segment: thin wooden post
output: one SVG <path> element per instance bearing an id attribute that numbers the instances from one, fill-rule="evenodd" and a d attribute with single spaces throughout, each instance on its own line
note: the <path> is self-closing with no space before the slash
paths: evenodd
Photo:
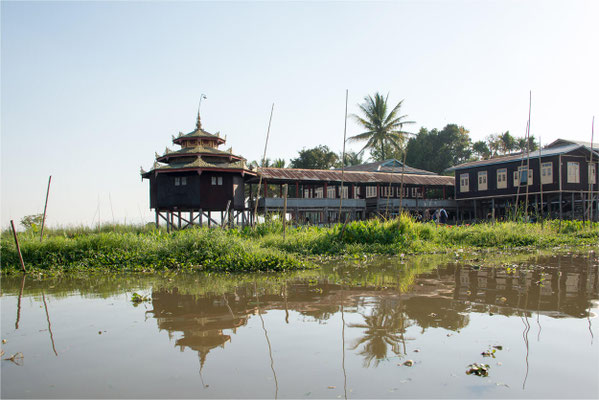
<path id="1" fill-rule="evenodd" d="M 46 197 L 44 210 L 41 228 L 40 241 L 41 242 L 42 242 L 46 216 L 47 207 L 49 194 L 50 187 L 51 181 L 51 176 L 50 174 L 48 184 Z"/>
<path id="2" fill-rule="evenodd" d="M 348 91 L 346 88 L 346 98 L 345 111 L 344 134 L 343 148 L 342 157 L 342 171 L 340 191 L 341 191 L 339 198 L 339 209 L 338 222 L 341 222 L 341 216 L 343 197 L 343 191 L 345 160 L 345 152 L 346 138 L 347 116 L 348 95 Z"/>
<path id="3" fill-rule="evenodd" d="M 16 248 L 22 268 L 24 273 L 26 273 L 26 271 L 25 267 L 20 248 L 16 231 L 14 225 L 13 220 L 10 221 L 10 222 L 13 233 L 14 238 L 16 246 Z"/>
<path id="4" fill-rule="evenodd" d="M 591 147 L 591 152 L 589 164 L 588 169 L 590 173 L 592 167 L 594 174 L 592 183 L 590 179 L 591 177 L 589 172 L 589 196 L 588 194 L 589 202 L 588 213 L 589 227 L 592 228 L 593 212 L 593 187 L 599 173 L 597 166 L 593 164 L 593 151 L 594 129 L 594 117 L 593 115 L 592 124 Z"/>
<path id="5" fill-rule="evenodd" d="M 283 190 L 284 190 L 283 194 L 284 198 L 283 217 L 283 238 L 285 241 L 286 235 L 286 220 L 287 208 L 288 188 L 288 184 L 285 184 Z"/>
<path id="6" fill-rule="evenodd" d="M 544 220 L 543 196 L 543 195 L 542 162 L 542 144 L 541 137 L 539 137 L 539 174 L 540 196 L 540 206 L 541 210 L 540 215 L 541 223 L 543 226 Z M 552 169 L 552 176 L 553 174 L 553 167 Z"/>
<path id="7" fill-rule="evenodd" d="M 528 202 L 530 181 L 529 180 L 529 175 L 531 175 L 530 162 L 529 141 L 530 143 L 530 127 L 531 105 L 531 101 L 532 95 L 530 90 L 529 95 L 529 115 L 526 139 L 527 164 L 526 196 L 525 203 L 525 221 L 528 222 Z"/>
<path id="8" fill-rule="evenodd" d="M 267 135 L 265 143 L 264 152 L 263 154 L 262 165 L 264 165 L 266 157 L 267 148 L 269 137 L 272 119 L 274 108 L 274 104 L 273 102 L 271 109 L 270 117 L 267 131 Z M 254 217 L 253 226 L 255 226 L 257 221 L 257 215 L 258 201 L 260 192 L 260 188 L 262 181 L 262 175 L 263 174 L 259 173 L 259 179 L 256 196 L 256 200 L 254 210 Z M 265 204 L 266 206 L 266 201 Z"/>

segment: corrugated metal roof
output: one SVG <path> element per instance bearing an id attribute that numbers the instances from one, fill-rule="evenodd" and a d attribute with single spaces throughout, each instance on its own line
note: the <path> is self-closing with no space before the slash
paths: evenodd
<path id="1" fill-rule="evenodd" d="M 387 160 L 356 165 L 345 167 L 345 171 L 354 171 L 377 172 L 402 173 L 404 169 L 402 162 L 394 159 L 387 159 Z M 405 167 L 405 174 L 437 175 L 433 172 L 424 170 L 411 167 L 406 164 Z"/>
<path id="2" fill-rule="evenodd" d="M 301 181 L 340 182 L 342 177 L 342 171 L 338 170 L 293 169 L 289 168 L 258 168 L 264 179 L 271 181 Z M 372 172 L 352 171 L 345 171 L 343 175 L 343 181 L 350 183 L 375 184 L 380 183 L 395 183 L 400 184 L 402 180 L 402 173 L 396 173 Z M 404 184 L 439 186 L 454 186 L 454 177 L 449 176 L 433 175 L 405 174 L 404 180 Z"/>
<path id="3" fill-rule="evenodd" d="M 452 171 L 481 166 L 507 163 L 524 159 L 528 156 L 523 152 L 504 156 L 464 163 L 447 169 L 446 171 Z M 569 144 L 564 146 L 548 148 L 545 148 L 531 152 L 529 156 L 531 159 L 539 157 L 539 153 L 543 157 L 568 153 L 580 148 L 584 148 L 590 151 L 590 148 L 580 144 Z M 599 155 L 595 150 L 595 156 Z"/>

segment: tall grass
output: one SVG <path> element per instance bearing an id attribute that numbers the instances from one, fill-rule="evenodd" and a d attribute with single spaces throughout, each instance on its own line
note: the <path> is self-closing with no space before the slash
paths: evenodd
<path id="1" fill-rule="evenodd" d="M 229 230 L 202 228 L 189 229 L 170 234 L 150 226 L 108 226 L 95 230 L 90 228 L 50 229 L 42 244 L 37 234 L 30 232 L 20 233 L 22 253 L 27 266 L 45 270 L 77 270 L 86 269 L 129 270 L 194 269 L 210 271 L 279 271 L 305 268 L 313 265 L 302 256 L 377 254 L 424 253 L 437 253 L 464 247 L 508 249 L 522 247 L 548 248 L 559 245 L 596 245 L 599 241 L 599 224 L 574 221 L 549 221 L 545 223 L 504 222 L 457 226 L 415 222 L 409 215 L 402 215 L 394 219 L 358 221 L 326 227 L 306 226 L 288 228 L 285 239 L 282 234 L 283 228 L 281 221 L 269 221 L 253 229 L 249 227 Z M 12 237 L 8 232 L 3 232 L 0 243 L 1 271 L 16 271 L 20 267 Z"/>
<path id="2" fill-rule="evenodd" d="M 306 268 L 310 264 L 292 255 L 276 249 L 265 248 L 254 242 L 220 229 L 201 228 L 181 231 L 170 234 L 160 230 L 150 230 L 142 232 L 122 232 L 78 233 L 70 235 L 51 235 L 40 244 L 38 236 L 21 235 L 20 245 L 24 260 L 27 266 L 45 270 L 52 269 L 70 270 L 89 269 L 126 270 L 135 271 L 169 269 L 193 269 L 228 272 L 241 271 L 277 271 Z M 0 245 L 2 270 L 16 270 L 19 265 L 18 256 L 14 244 L 3 235 Z"/>

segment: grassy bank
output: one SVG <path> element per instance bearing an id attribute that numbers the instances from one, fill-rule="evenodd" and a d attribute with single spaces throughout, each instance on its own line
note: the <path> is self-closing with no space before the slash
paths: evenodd
<path id="1" fill-rule="evenodd" d="M 370 254 L 440 253 L 463 248 L 478 249 L 549 248 L 557 246 L 572 246 L 595 245 L 599 242 L 599 224 L 595 223 L 591 225 L 576 221 L 548 221 L 543 224 L 511 222 L 465 226 L 437 226 L 432 223 L 417 223 L 406 215 L 389 221 L 372 220 L 351 222 L 345 226 L 288 228 L 285 239 L 281 222 L 268 222 L 253 229 L 249 228 L 228 230 L 201 228 L 177 232 L 170 234 L 152 227 L 130 226 L 105 227 L 99 230 L 84 228 L 58 229 L 49 230 L 42 244 L 34 232 L 20 233 L 22 255 L 28 268 L 49 271 L 93 270 L 138 271 L 173 269 L 193 269 L 224 272 L 283 271 L 314 267 L 313 263 L 306 260 L 306 256 L 362 256 Z M 16 272 L 20 267 L 11 232 L 4 231 L 0 243 L 2 272 Z"/>
<path id="2" fill-rule="evenodd" d="M 257 242 L 234 235 L 219 229 L 194 229 L 167 234 L 165 231 L 138 227 L 121 227 L 113 231 L 103 232 L 61 232 L 49 231 L 49 235 L 40 244 L 39 236 L 28 233 L 20 234 L 20 247 L 27 268 L 32 269 L 68 271 L 72 270 L 93 269 L 137 271 L 172 269 L 193 269 L 223 272 L 254 271 L 278 271 L 308 268 L 311 264 L 280 250 L 261 247 Z M 20 267 L 17 253 L 11 236 L 3 233 L 1 241 L 1 262 L 3 271 L 18 271 Z"/>
<path id="3" fill-rule="evenodd" d="M 416 222 L 407 215 L 387 221 L 373 220 L 351 222 L 345 226 L 337 225 L 331 228 L 305 227 L 289 230 L 285 240 L 282 235 L 282 226 L 276 222 L 269 223 L 254 231 L 246 229 L 240 233 L 245 237 L 253 237 L 259 241 L 263 247 L 274 248 L 297 254 L 308 255 L 331 255 L 368 253 L 387 254 L 414 253 L 436 253 L 460 248 L 489 249 L 503 249 L 529 247 L 541 249 L 565 245 L 570 246 L 593 245 L 599 241 L 599 224 L 594 223 L 590 226 L 579 221 L 548 221 L 543 224 L 537 223 L 507 222 L 457 226 Z"/>

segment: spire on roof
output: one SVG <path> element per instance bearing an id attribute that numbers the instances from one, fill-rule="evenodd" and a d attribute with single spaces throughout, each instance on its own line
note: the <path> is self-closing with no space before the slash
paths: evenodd
<path id="1" fill-rule="evenodd" d="M 206 99 L 208 97 L 204 94 L 201 94 L 198 107 L 198 112 L 197 117 L 196 128 L 197 130 L 201 130 L 202 126 L 201 127 L 201 122 L 200 111 L 202 99 Z"/>

